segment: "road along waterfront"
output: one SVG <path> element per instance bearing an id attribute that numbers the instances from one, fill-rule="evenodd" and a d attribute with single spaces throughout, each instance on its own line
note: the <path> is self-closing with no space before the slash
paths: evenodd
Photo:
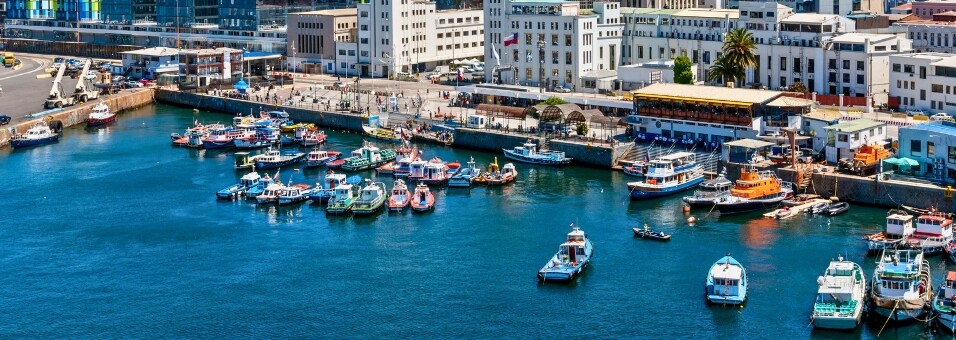
<path id="1" fill-rule="evenodd" d="M 754 214 L 721 217 L 694 211 L 700 222 L 688 227 L 678 197 L 630 203 L 625 183 L 630 180 L 620 173 L 574 165 L 558 168 L 518 165 L 518 183 L 500 188 L 436 189 L 436 211 L 426 214 L 380 214 L 370 218 L 326 217 L 322 208 L 306 204 L 289 207 L 260 207 L 245 201 L 217 202 L 213 193 L 236 182 L 243 173 L 232 170 L 232 152 L 173 148 L 168 136 L 195 122 L 227 121 L 224 116 L 161 104 L 128 111 L 112 126 L 94 130 L 69 127 L 60 143 L 22 150 L 0 149 L 0 167 L 11 180 L 0 188 L 8 214 L 0 234 L 5 243 L 0 262 L 0 295 L 6 313 L 0 313 L 0 335 L 19 338 L 130 336 L 153 337 L 290 336 L 363 337 L 486 337 L 537 338 L 559 336 L 634 338 L 748 337 L 753 338 L 874 338 L 883 322 L 869 322 L 851 334 L 814 331 L 807 326 L 817 282 L 829 260 L 841 255 L 862 265 L 869 277 L 876 258 L 865 256 L 861 235 L 883 229 L 885 210 L 858 206 L 838 217 L 800 217 L 779 221 Z M 570 222 L 582 227 L 594 241 L 596 251 L 592 266 L 572 285 L 538 285 L 535 274 L 565 238 Z M 745 308 L 707 307 L 701 294 L 706 272 L 714 260 L 729 252 L 746 266 L 750 277 L 750 297 Z M 501 154 L 420 144 L 428 156 L 464 161 L 473 155 L 481 167 Z M 883 337 L 928 338 L 938 335 L 920 323 L 884 329 Z M 675 234 L 668 244 L 633 239 L 631 228 L 645 224 Z M 327 149 L 347 152 L 361 145 L 361 135 L 331 131 Z M 324 170 L 283 170 L 280 177 L 298 183 L 315 183 Z M 929 260 L 935 283 L 952 267 L 935 256 Z"/>

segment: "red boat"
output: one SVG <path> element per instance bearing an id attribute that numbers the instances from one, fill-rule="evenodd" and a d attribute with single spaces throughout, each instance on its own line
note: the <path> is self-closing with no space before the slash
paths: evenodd
<path id="1" fill-rule="evenodd" d="M 326 163 L 326 166 L 331 169 L 337 169 L 341 167 L 346 161 L 346 159 L 339 159 Z"/>
<path id="2" fill-rule="evenodd" d="M 418 212 L 424 212 L 433 209 L 435 201 L 434 195 L 430 192 L 429 187 L 421 183 L 416 186 L 415 192 L 411 198 L 411 206 L 413 211 Z"/>

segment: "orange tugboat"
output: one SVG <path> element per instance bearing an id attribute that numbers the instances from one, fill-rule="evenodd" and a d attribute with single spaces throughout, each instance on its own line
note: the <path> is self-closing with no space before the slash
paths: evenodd
<path id="1" fill-rule="evenodd" d="M 759 171 L 751 164 L 741 170 L 740 178 L 735 183 L 735 187 L 730 190 L 730 195 L 715 199 L 716 207 L 722 214 L 730 214 L 741 213 L 770 208 L 779 204 L 784 200 L 792 197 L 793 193 L 792 184 L 781 180 L 771 170 Z"/>
<path id="2" fill-rule="evenodd" d="M 862 176 L 875 170 L 880 161 L 891 156 L 890 151 L 886 149 L 880 144 L 867 144 L 860 147 L 860 150 L 854 155 L 853 159 L 844 158 L 839 160 L 838 165 L 838 170 Z"/>

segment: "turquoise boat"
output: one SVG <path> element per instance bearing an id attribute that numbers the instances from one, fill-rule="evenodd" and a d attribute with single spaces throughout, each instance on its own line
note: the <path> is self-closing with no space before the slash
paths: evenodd
<path id="1" fill-rule="evenodd" d="M 218 199 L 231 199 L 243 194 L 249 189 L 257 186 L 261 178 L 257 172 L 251 172 L 245 175 L 241 178 L 239 183 L 224 189 L 218 191 L 216 195 Z"/>
<path id="2" fill-rule="evenodd" d="M 712 265 L 708 273 L 706 281 L 706 296 L 707 302 L 718 304 L 741 305 L 746 301 L 747 294 L 748 282 L 745 268 L 736 260 L 728 254 L 717 261 Z"/>
<path id="3" fill-rule="evenodd" d="M 361 148 L 352 152 L 351 157 L 347 158 L 341 168 L 347 171 L 358 171 L 376 168 L 388 162 L 395 160 L 397 154 L 392 150 L 382 150 L 366 142 L 365 142 Z"/>
<path id="4" fill-rule="evenodd" d="M 539 270 L 537 275 L 540 282 L 567 282 L 572 280 L 584 270 L 588 265 L 593 253 L 593 245 L 584 232 L 573 224 L 571 225 L 573 229 L 568 235 L 565 243 L 561 244 L 559 250 L 544 267 Z"/>
<path id="5" fill-rule="evenodd" d="M 344 184 L 335 188 L 329 201 L 326 210 L 327 214 L 342 214 L 350 212 L 361 189 L 359 185 Z"/>

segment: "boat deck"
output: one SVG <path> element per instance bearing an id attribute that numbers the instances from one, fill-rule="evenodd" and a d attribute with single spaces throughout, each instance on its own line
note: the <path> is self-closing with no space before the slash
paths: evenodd
<path id="1" fill-rule="evenodd" d="M 788 219 L 803 213 L 803 210 L 812 206 L 818 203 L 830 203 L 830 200 L 824 199 L 814 199 L 809 202 L 795 206 L 789 208 L 795 212 L 791 214 L 782 218 L 783 219 Z M 776 209 L 767 213 L 762 215 L 766 217 L 776 218 L 776 213 L 784 208 L 779 208 L 781 209 Z"/>

